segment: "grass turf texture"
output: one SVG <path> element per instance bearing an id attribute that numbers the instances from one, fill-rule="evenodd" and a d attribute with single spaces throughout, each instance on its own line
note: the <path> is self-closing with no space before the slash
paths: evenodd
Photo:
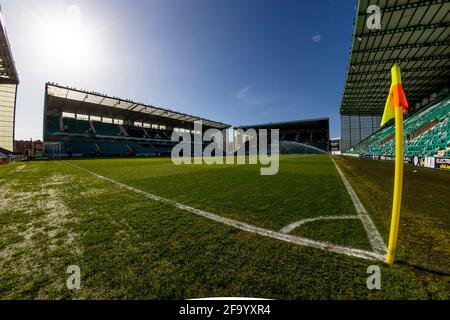
<path id="1" fill-rule="evenodd" d="M 167 299 L 218 296 L 245 296 L 281 299 L 400 299 L 407 298 L 430 299 L 449 299 L 449 277 L 416 267 L 421 262 L 448 269 L 449 249 L 449 221 L 445 209 L 449 199 L 446 188 L 450 182 L 448 173 L 423 170 L 406 173 L 405 190 L 416 195 L 406 196 L 404 218 L 400 238 L 399 259 L 404 262 L 389 268 L 382 266 L 382 291 L 370 292 L 366 286 L 366 270 L 373 262 L 299 246 L 244 232 L 129 192 L 71 166 L 66 162 L 29 163 L 21 170 L 13 171 L 22 163 L 0 167 L 0 299 L 52 298 L 135 299 Z M 280 175 L 269 177 L 259 176 L 259 166 L 173 166 L 169 159 L 129 159 L 72 161 L 77 165 L 143 190 L 201 209 L 266 228 L 277 230 L 297 220 L 325 215 L 343 215 L 356 214 L 351 201 L 331 161 L 325 156 L 290 156 L 281 158 Z M 392 168 L 390 164 L 341 158 L 338 162 L 344 171 L 386 240 L 389 226 Z M 367 237 L 356 220 L 308 223 L 293 232 L 315 239 L 360 248 L 368 248 Z M 67 265 L 80 265 L 82 273 L 82 288 L 78 291 L 68 291 L 65 286 Z M 431 201 L 420 200 L 430 196 L 416 185 L 419 180 L 422 186 L 439 190 Z"/>

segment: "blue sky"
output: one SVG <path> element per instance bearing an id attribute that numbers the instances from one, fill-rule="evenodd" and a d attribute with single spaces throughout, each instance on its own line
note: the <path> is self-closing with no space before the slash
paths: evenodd
<path id="1" fill-rule="evenodd" d="M 16 139 L 42 138 L 42 114 L 44 99 L 44 82 L 49 81 L 130 99 L 224 122 L 234 126 L 322 117 L 330 117 L 332 137 L 340 136 L 339 106 L 343 91 L 355 14 L 355 1 L 317 0 L 313 1 L 299 0 L 264 1 L 260 0 L 77 0 L 2 0 L 1 4 L 21 82 L 18 94 L 16 128 Z M 76 30 L 71 27 L 73 17 L 77 17 Z"/>

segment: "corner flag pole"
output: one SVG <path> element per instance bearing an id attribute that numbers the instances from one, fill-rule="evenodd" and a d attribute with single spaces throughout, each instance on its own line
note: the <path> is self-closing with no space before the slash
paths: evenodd
<path id="1" fill-rule="evenodd" d="M 400 69 L 398 65 L 394 65 L 391 70 L 392 78 L 392 83 L 386 105 L 382 122 L 382 126 L 391 119 L 395 117 L 395 143 L 396 147 L 395 162 L 395 176 L 393 200 L 392 217 L 390 231 L 388 250 L 386 258 L 386 263 L 392 265 L 394 261 L 397 243 L 402 199 L 403 183 L 404 149 L 404 138 L 403 113 L 408 109 L 408 104 L 403 90 Z"/>
<path id="2" fill-rule="evenodd" d="M 395 174 L 394 191 L 393 200 L 392 217 L 390 231 L 388 250 L 386 260 L 386 264 L 392 265 L 394 261 L 397 242 L 400 217 L 401 205 L 402 201 L 403 179 L 404 144 L 403 112 L 402 108 L 395 108 L 395 112 L 396 140 L 395 139 L 396 146 L 395 169 Z"/>

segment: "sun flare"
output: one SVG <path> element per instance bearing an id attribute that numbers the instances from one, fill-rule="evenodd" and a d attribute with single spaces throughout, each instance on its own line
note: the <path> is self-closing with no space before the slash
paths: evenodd
<path id="1" fill-rule="evenodd" d="M 61 10 L 47 13 L 44 19 L 39 19 L 35 34 L 35 39 L 39 45 L 45 61 L 55 67 L 62 68 L 67 71 L 76 71 L 83 69 L 90 68 L 97 52 L 94 41 L 92 39 L 92 33 L 88 26 L 85 25 L 82 19 L 81 9 L 77 6 L 70 6 L 63 11 Z"/>

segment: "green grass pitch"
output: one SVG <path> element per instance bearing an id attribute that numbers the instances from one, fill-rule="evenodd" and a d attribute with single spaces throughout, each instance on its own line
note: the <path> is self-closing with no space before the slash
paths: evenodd
<path id="1" fill-rule="evenodd" d="M 371 261 L 286 242 L 237 229 L 161 202 L 152 200 L 81 170 L 72 164 L 146 192 L 221 216 L 277 232 L 293 222 L 325 216 L 357 215 L 352 201 L 330 156 L 282 156 L 277 176 L 261 176 L 258 165 L 173 166 L 170 159 L 103 159 L 18 163 L 0 167 L 0 299 L 179 299 L 209 297 L 255 297 L 277 299 L 448 299 L 450 290 L 450 218 L 448 210 L 450 195 L 450 173 L 405 167 L 405 196 L 401 223 L 397 263 L 389 269 L 381 261 Z M 393 180 L 393 164 L 340 157 L 335 159 L 363 203 L 386 243 L 388 238 Z M 365 230 L 360 220 L 323 220 L 304 224 L 290 233 L 295 236 L 362 250 L 372 250 Z M 372 264 L 380 265 L 382 273 L 382 290 L 367 290 L 367 268 Z M 81 269 L 81 290 L 69 291 L 66 286 L 68 265 L 78 265 Z"/>

